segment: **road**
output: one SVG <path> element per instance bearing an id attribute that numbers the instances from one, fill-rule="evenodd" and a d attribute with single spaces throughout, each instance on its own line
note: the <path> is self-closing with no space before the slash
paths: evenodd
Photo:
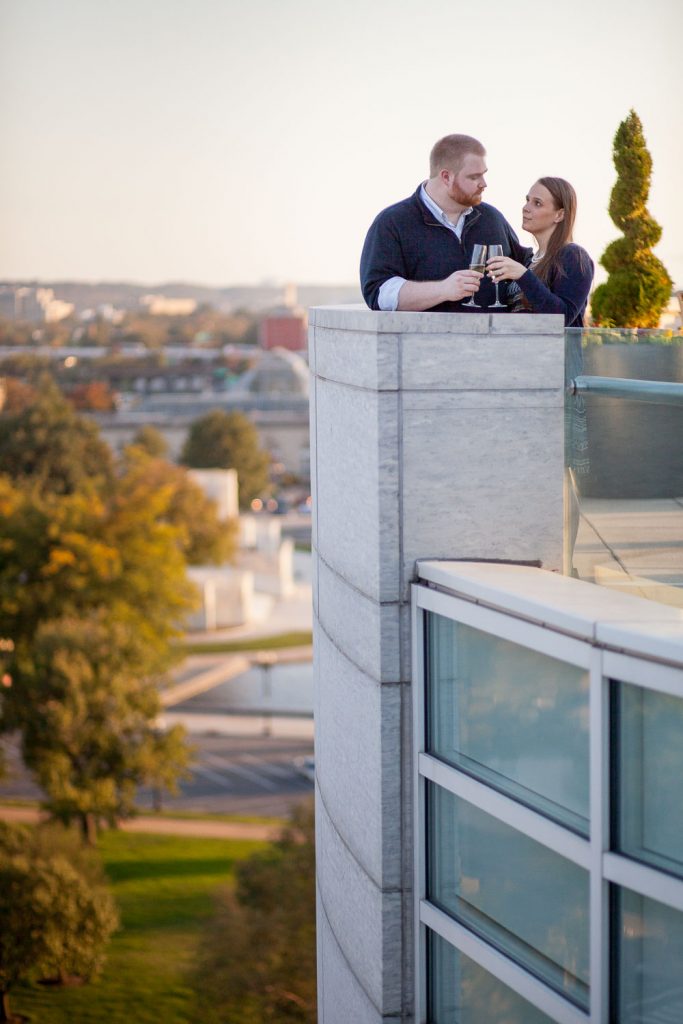
<path id="1" fill-rule="evenodd" d="M 189 738 L 194 750 L 191 778 L 182 783 L 179 796 L 163 795 L 163 810 L 245 815 L 284 816 L 294 803 L 310 798 L 314 785 L 296 769 L 294 759 L 312 755 L 312 740 L 273 736 L 194 734 Z M 21 763 L 16 736 L 3 740 L 10 771 L 9 776 L 0 781 L 0 801 L 8 799 L 41 799 L 41 793 Z M 154 803 L 152 790 L 144 789 L 139 792 L 138 806 L 143 812 L 152 808 Z"/>

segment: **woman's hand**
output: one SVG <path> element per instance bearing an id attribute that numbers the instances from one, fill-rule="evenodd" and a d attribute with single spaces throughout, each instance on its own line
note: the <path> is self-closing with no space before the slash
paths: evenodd
<path id="1" fill-rule="evenodd" d="M 493 256 L 487 262 L 487 270 L 491 278 L 494 282 L 502 280 L 511 280 L 516 281 L 529 269 L 522 264 L 508 257 L 502 256 Z"/>

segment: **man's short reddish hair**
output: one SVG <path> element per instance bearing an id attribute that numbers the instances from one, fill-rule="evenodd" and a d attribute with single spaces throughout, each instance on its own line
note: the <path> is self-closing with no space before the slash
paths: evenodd
<path id="1" fill-rule="evenodd" d="M 447 169 L 455 173 L 459 171 L 464 161 L 465 156 L 469 153 L 484 157 L 486 153 L 485 149 L 481 143 L 471 136 L 459 134 L 452 134 L 444 137 L 435 143 L 430 154 L 430 177 L 435 178 L 442 169 Z"/>

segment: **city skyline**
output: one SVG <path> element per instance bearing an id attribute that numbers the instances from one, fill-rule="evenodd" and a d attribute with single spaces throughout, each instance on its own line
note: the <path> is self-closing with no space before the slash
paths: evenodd
<path id="1" fill-rule="evenodd" d="M 265 282 L 356 283 L 360 249 L 369 224 L 379 209 L 410 194 L 426 175 L 429 148 L 440 135 L 459 130 L 479 137 L 487 147 L 489 171 L 485 200 L 500 208 L 523 240 L 520 210 L 527 188 L 542 174 L 559 174 L 574 183 L 580 200 L 575 236 L 597 263 L 607 243 L 620 234 L 606 212 L 615 176 L 611 139 L 632 107 L 641 118 L 654 167 L 648 208 L 664 230 L 657 252 L 679 288 L 683 286 L 683 202 L 676 183 L 683 150 L 667 101 L 681 90 L 677 43 L 683 28 L 683 13 L 674 0 L 654 0 L 646 12 L 610 1 L 600 7 L 578 0 L 569 16 L 532 0 L 511 7 L 495 0 L 477 15 L 444 0 L 434 0 L 419 16 L 406 0 L 378 0 L 371 7 L 352 0 L 339 13 L 311 0 L 258 0 L 250 7 L 201 0 L 191 8 L 175 0 L 137 5 L 125 0 L 112 9 L 102 3 L 5 0 L 0 9 L 0 128 L 4 141 L 0 277 L 8 279 L 259 284 Z"/>

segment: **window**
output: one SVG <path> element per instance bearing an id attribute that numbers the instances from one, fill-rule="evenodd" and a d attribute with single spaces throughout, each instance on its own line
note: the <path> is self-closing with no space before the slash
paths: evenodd
<path id="1" fill-rule="evenodd" d="M 680 794 L 683 781 L 683 699 L 625 683 L 612 682 L 612 716 L 615 723 L 612 764 L 613 847 L 620 852 L 660 869 L 683 876 L 683 801 Z"/>
<path id="2" fill-rule="evenodd" d="M 463 771 L 584 835 L 588 833 L 589 802 L 588 709 L 588 673 L 580 668 L 430 612 L 427 625 L 428 751 Z"/>
<path id="3" fill-rule="evenodd" d="M 551 1019 L 431 930 L 428 934 L 428 951 L 430 984 L 429 995 L 429 1024 L 551 1024 Z"/>
<path id="4" fill-rule="evenodd" d="M 438 786 L 429 783 L 427 807 L 428 828 L 427 899 L 562 994 L 585 1009 L 588 1005 L 589 979 L 588 925 L 589 919 L 589 875 L 584 869 Z"/>
<path id="5" fill-rule="evenodd" d="M 612 1021 L 616 1024 L 661 1024 L 683 1021 L 683 981 L 681 977 L 681 965 L 683 961 L 683 914 L 656 901 L 639 895 L 627 889 L 614 887 L 616 910 L 616 956 L 614 978 L 614 1003 Z"/>

